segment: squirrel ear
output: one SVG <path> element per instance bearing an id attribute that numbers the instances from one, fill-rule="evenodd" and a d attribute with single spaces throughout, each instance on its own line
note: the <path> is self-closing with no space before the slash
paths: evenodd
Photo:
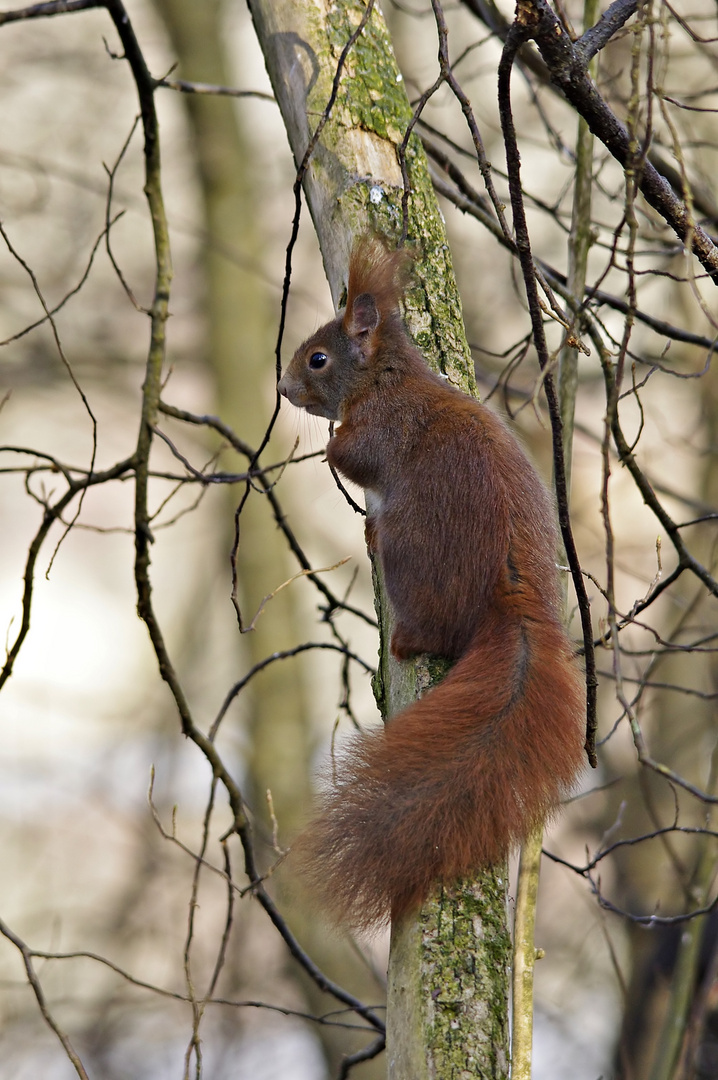
<path id="1" fill-rule="evenodd" d="M 380 314 L 374 296 L 369 293 L 363 293 L 356 297 L 352 304 L 351 311 L 347 310 L 344 319 L 344 328 L 351 337 L 364 336 L 376 330 L 380 321 Z"/>

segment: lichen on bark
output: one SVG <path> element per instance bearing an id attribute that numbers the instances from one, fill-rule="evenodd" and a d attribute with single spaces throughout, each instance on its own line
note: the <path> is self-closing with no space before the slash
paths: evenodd
<path id="1" fill-rule="evenodd" d="M 422 911 L 420 922 L 426 959 L 423 973 L 424 999 L 427 1003 L 426 1040 L 437 1063 L 437 1077 L 479 1077 L 494 1080 L 508 1076 L 508 1060 L 506 1052 L 508 1019 L 507 977 L 510 964 L 511 942 L 503 912 L 507 867 L 482 873 L 476 880 L 457 883 L 451 890 L 441 889 L 438 894 Z M 478 1033 L 478 1039 L 466 1039 L 467 1027 Z"/>

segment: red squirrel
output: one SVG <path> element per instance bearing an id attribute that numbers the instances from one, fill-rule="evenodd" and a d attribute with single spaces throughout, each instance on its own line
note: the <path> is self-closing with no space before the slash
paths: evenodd
<path id="1" fill-rule="evenodd" d="M 366 525 L 368 547 L 378 557 L 395 619 L 390 650 L 399 661 L 427 652 L 456 662 L 443 681 L 380 728 L 358 735 L 341 758 L 319 815 L 298 840 L 296 856 L 336 920 L 363 930 L 419 907 L 438 882 L 446 883 L 499 861 L 552 811 L 571 787 L 582 764 L 584 701 L 582 683 L 562 621 L 556 560 L 557 539 L 551 498 L 514 436 L 494 413 L 432 372 L 407 334 L 399 308 L 410 258 L 405 250 L 389 250 L 378 237 L 365 236 L 355 245 L 350 261 L 346 309 L 300 346 L 278 385 L 279 392 L 305 411 L 341 423 L 327 445 L 327 460 L 336 470 L 374 495 Z"/>

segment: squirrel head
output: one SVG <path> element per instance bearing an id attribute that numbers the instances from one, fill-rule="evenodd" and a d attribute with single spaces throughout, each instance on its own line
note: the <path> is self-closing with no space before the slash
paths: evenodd
<path id="1" fill-rule="evenodd" d="M 382 342 L 382 331 L 399 316 L 399 301 L 410 256 L 405 250 L 390 251 L 378 237 L 366 234 L 354 247 L 350 260 L 346 307 L 338 317 L 321 328 L 299 347 L 278 384 L 278 391 L 294 405 L 313 414 L 340 421 L 346 401 L 366 395 L 372 382 L 372 371 Z"/>

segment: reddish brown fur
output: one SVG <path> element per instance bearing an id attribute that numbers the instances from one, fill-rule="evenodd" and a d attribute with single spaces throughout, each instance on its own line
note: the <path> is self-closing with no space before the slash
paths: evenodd
<path id="1" fill-rule="evenodd" d="M 380 560 L 396 619 L 391 651 L 401 659 L 425 651 L 458 661 L 443 682 L 381 729 L 357 737 L 343 757 L 320 814 L 296 844 L 296 855 L 337 919 L 361 928 L 400 915 L 421 903 L 437 881 L 447 882 L 499 860 L 556 806 L 582 766 L 582 684 L 561 621 L 555 557 L 556 539 L 550 498 L 518 443 L 494 414 L 432 373 L 407 337 L 398 309 L 405 254 L 387 251 L 376 239 L 363 239 L 351 257 L 347 310 L 300 347 L 279 386 L 293 403 L 342 422 L 327 448 L 328 460 L 349 479 L 374 492 L 379 507 L 366 531 Z M 308 365 L 317 354 L 327 359 L 319 371 Z"/>
<path id="2" fill-rule="evenodd" d="M 381 316 L 387 316 L 399 310 L 399 303 L 409 275 L 411 256 L 407 249 L 400 249 L 390 253 L 376 237 L 369 234 L 359 238 L 352 252 L 351 265 L 347 291 L 347 299 L 342 322 L 346 330 L 357 297 L 366 293 L 373 295 Z"/>

